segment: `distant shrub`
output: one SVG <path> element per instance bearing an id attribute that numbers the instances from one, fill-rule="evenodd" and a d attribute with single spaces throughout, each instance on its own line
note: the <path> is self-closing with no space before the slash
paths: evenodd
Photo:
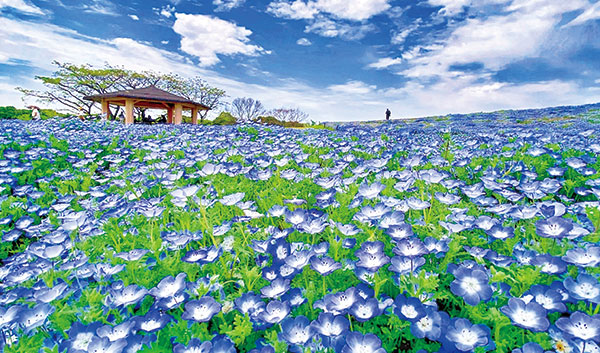
<path id="1" fill-rule="evenodd" d="M 0 109 L 0 119 L 10 119 L 27 120 L 31 120 L 31 116 L 32 110 L 28 109 L 18 109 L 13 106 L 2 106 Z M 40 109 L 40 115 L 41 119 L 48 119 L 56 117 L 64 117 L 68 115 L 64 114 L 61 114 L 53 110 L 49 109 Z"/>
<path id="2" fill-rule="evenodd" d="M 272 116 L 259 116 L 256 120 L 256 122 L 261 124 L 270 125 L 284 126 L 284 122 L 281 121 Z"/>
<path id="3" fill-rule="evenodd" d="M 222 112 L 217 118 L 211 121 L 205 121 L 201 122 L 204 124 L 213 125 L 234 125 L 237 123 L 237 119 L 227 112 Z"/>

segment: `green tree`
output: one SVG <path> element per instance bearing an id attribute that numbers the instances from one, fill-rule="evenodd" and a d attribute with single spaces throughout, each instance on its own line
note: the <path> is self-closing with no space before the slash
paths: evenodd
<path id="1" fill-rule="evenodd" d="M 16 88 L 27 97 L 31 97 L 41 102 L 50 103 L 60 103 L 69 111 L 77 113 L 81 106 L 88 114 L 92 114 L 94 110 L 98 111 L 100 108 L 98 103 L 92 101 L 84 100 L 85 96 L 102 94 L 122 90 L 142 88 L 153 85 L 205 105 L 212 109 L 216 108 L 222 104 L 221 100 L 225 97 L 225 91 L 211 86 L 198 77 L 184 78 L 176 74 L 163 74 L 151 71 L 138 72 L 108 65 L 102 68 L 95 68 L 89 65 L 77 65 L 55 61 L 53 62 L 58 68 L 51 76 L 35 76 L 47 88 L 42 91 L 31 90 L 20 87 Z M 202 111 L 201 119 L 205 118 L 207 111 Z M 139 109 L 140 116 L 144 116 L 144 109 Z M 116 112 L 111 115 L 118 115 L 119 107 Z"/>
<path id="2" fill-rule="evenodd" d="M 204 80 L 199 77 L 184 78 L 176 74 L 169 74 L 165 75 L 162 75 L 158 87 L 165 90 L 184 97 L 195 102 L 203 104 L 212 110 L 214 110 L 223 105 L 223 99 L 226 95 L 224 90 L 211 86 Z M 208 113 L 207 109 L 199 112 L 200 118 L 202 122 L 206 117 Z"/>

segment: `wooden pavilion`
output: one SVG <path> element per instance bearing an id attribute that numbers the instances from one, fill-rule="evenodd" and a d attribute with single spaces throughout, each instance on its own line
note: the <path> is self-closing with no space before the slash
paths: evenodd
<path id="1" fill-rule="evenodd" d="M 197 125 L 197 116 L 199 110 L 209 110 L 210 108 L 204 105 L 165 91 L 154 86 L 150 86 L 144 88 L 118 91 L 104 94 L 87 96 L 84 99 L 101 103 L 102 109 L 102 113 L 108 118 L 110 114 L 110 105 L 112 104 L 125 107 L 125 124 L 131 124 L 135 121 L 133 113 L 134 107 L 138 107 L 156 109 L 166 109 L 168 113 L 167 118 L 167 122 L 171 124 L 181 124 L 183 110 L 191 110 L 192 123 Z"/>

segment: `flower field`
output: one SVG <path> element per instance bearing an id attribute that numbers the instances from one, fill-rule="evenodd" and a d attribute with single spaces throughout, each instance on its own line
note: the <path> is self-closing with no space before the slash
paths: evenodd
<path id="1" fill-rule="evenodd" d="M 0 121 L 0 348 L 5 352 L 344 352 L 600 352 L 600 208 L 600 105 L 451 116 L 380 124 L 340 124 L 331 129 L 287 129 L 254 125 L 230 126 L 126 126 L 112 122 L 82 122 L 78 120 Z"/>

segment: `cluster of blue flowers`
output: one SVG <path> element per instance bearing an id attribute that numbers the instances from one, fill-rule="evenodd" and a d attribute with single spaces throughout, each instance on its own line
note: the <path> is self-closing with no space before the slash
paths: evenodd
<path id="1" fill-rule="evenodd" d="M 538 119 L 535 124 L 520 124 L 517 119 L 533 119 L 533 113 L 506 113 L 489 122 L 490 115 L 454 116 L 447 120 L 423 119 L 407 124 L 337 126 L 335 130 L 288 130 L 276 127 L 124 126 L 108 122 L 52 121 L 0 121 L 0 228 L 2 239 L 0 277 L 0 347 L 6 351 L 22 349 L 27 337 L 40 344 L 30 351 L 56 348 L 58 352 L 105 352 L 172 351 L 177 353 L 250 351 L 263 353 L 279 351 L 390 352 L 463 352 L 500 350 L 527 353 L 549 351 L 583 353 L 600 351 L 600 248 L 597 229 L 600 225 L 600 127 L 581 118 L 555 122 Z M 589 108 L 567 108 L 573 114 L 591 114 Z M 385 325 L 402 332 L 382 334 Z M 245 322 L 252 329 L 235 333 Z M 100 248 L 95 239 L 107 240 Z"/>

